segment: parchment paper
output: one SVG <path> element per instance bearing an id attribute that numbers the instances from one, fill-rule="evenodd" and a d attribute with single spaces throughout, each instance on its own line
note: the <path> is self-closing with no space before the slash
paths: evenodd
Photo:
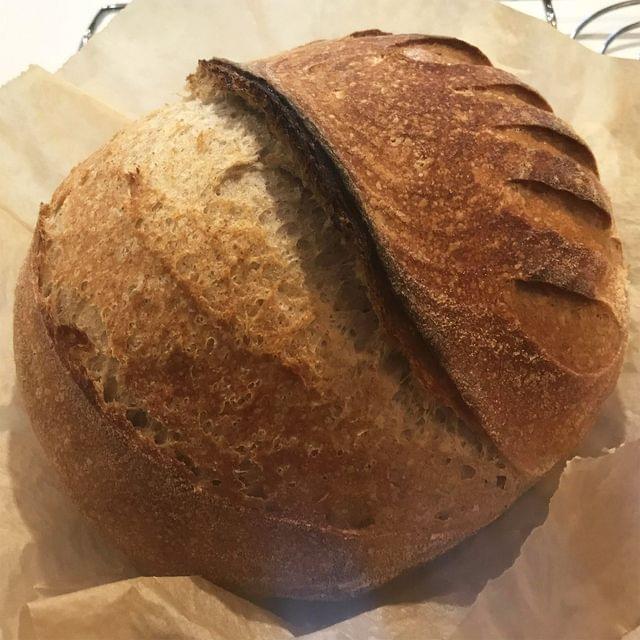
<path id="1" fill-rule="evenodd" d="M 72 167 L 87 156 L 127 122 L 125 117 L 107 105 L 86 95 L 73 85 L 37 67 L 31 67 L 29 71 L 4 86 L 0 96 L 0 206 L 31 229 L 37 219 L 39 203 L 50 199 L 51 193 Z"/>
<path id="2" fill-rule="evenodd" d="M 15 279 L 29 243 L 37 216 L 40 202 L 48 201 L 55 188 L 72 167 L 88 155 L 128 121 L 124 116 L 103 103 L 88 96 L 71 84 L 37 67 L 32 68 L 0 89 L 0 274 L 0 407 L 6 406 L 11 400 L 14 383 L 14 374 L 12 350 L 12 314 Z M 0 432 L 7 426 L 0 422 Z"/>
<path id="3" fill-rule="evenodd" d="M 639 445 L 634 441 L 614 451 L 608 449 L 640 436 L 640 394 L 638 340 L 640 285 L 640 183 L 640 64 L 599 57 L 538 22 L 487 0 L 377 2 L 184 0 L 137 0 L 54 77 L 34 68 L 0 90 L 0 428 L 0 492 L 0 628 L 5 638 L 287 638 L 327 626 L 308 638 L 398 638 L 536 638 L 633 638 L 640 619 Z M 568 463 L 546 519 L 548 502 L 562 469 L 558 469 L 516 503 L 504 517 L 449 553 L 367 597 L 336 605 L 274 601 L 252 604 L 196 578 L 135 578 L 135 571 L 74 510 L 42 456 L 15 393 L 9 330 L 15 275 L 28 244 L 39 200 L 47 200 L 60 178 L 129 118 L 177 97 L 197 57 L 220 56 L 244 60 L 320 37 L 336 36 L 367 27 L 460 36 L 478 45 L 499 65 L 514 72 L 540 90 L 589 142 L 598 157 L 602 178 L 611 195 L 630 270 L 632 340 L 619 384 L 580 454 L 594 457 Z"/>

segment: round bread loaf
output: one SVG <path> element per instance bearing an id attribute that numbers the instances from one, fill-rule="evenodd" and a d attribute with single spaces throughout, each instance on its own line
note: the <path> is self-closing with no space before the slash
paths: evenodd
<path id="1" fill-rule="evenodd" d="M 243 68 L 221 60 L 204 61 L 189 80 L 190 96 L 133 124 L 71 172 L 42 211 L 16 294 L 15 349 L 18 375 L 34 429 L 77 504 L 147 574 L 199 574 L 240 593 L 320 599 L 341 597 L 368 589 L 440 553 L 495 518 L 546 470 L 569 454 L 593 422 L 599 405 L 614 386 L 626 341 L 624 280 L 619 242 L 612 236 L 610 207 L 590 151 L 533 90 L 492 66 L 478 50 L 457 40 L 367 32 L 335 41 L 315 43 Z"/>

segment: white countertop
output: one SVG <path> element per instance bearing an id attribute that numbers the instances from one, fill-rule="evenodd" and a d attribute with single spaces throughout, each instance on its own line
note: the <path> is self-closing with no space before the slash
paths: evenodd
<path id="1" fill-rule="evenodd" d="M 68 58 L 76 52 L 82 35 L 100 7 L 109 4 L 109 0 L 0 0 L 0 85 L 20 73 L 30 64 L 36 64 L 52 72 L 56 71 Z M 569 34 L 585 16 L 602 7 L 611 4 L 613 0 L 554 0 L 559 30 Z M 640 20 L 640 5 L 620 10 L 600 19 L 588 28 L 588 36 L 582 42 L 587 46 L 599 51 L 607 34 L 623 25 Z M 612 48 L 612 54 L 637 58 L 640 51 L 640 31 L 624 35 L 619 45 Z M 544 19 L 542 0 L 508 0 L 504 4 L 539 18 Z M 448 2 L 455 2 L 455 0 L 442 1 L 444 11 Z"/>

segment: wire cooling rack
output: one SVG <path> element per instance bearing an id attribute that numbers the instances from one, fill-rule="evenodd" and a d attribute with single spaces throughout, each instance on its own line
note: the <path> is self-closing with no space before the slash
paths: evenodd
<path id="1" fill-rule="evenodd" d="M 582 0 L 504 0 L 504 4 L 528 14 L 546 20 L 551 26 L 560 30 L 590 48 L 605 54 L 640 59 L 640 0 L 630 0 L 615 2 L 586 2 Z M 107 4 L 97 12 L 80 41 L 79 50 L 116 13 L 126 7 L 127 2 Z M 445 3 L 442 10 L 446 11 Z"/>
<path id="2" fill-rule="evenodd" d="M 638 59 L 640 55 L 640 0 L 630 0 L 615 2 L 604 0 L 599 1 L 577 0 L 505 0 L 503 4 L 545 20 L 551 25 L 589 48 L 603 54 Z"/>

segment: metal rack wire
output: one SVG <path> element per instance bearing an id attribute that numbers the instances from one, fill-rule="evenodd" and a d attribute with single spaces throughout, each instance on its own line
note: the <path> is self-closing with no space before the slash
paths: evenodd
<path id="1" fill-rule="evenodd" d="M 640 48 L 640 0 L 629 0 L 610 3 L 603 0 L 602 7 L 576 18 L 576 11 L 580 11 L 579 4 L 574 0 L 543 0 L 534 2 L 530 0 L 502 0 L 507 4 L 516 9 L 524 10 L 546 20 L 553 28 L 559 28 L 559 22 L 563 31 L 569 34 L 573 39 L 582 40 L 584 45 L 597 46 L 601 54 L 614 53 L 620 55 L 625 48 L 630 52 Z M 575 17 L 570 21 L 566 19 L 567 13 Z M 623 11 L 629 8 L 636 8 L 635 12 Z M 600 28 L 595 34 L 590 27 Z M 623 44 L 621 36 L 627 36 Z M 564 19 L 560 20 L 561 15 Z"/>
<path id="2" fill-rule="evenodd" d="M 640 0 L 625 0 L 627 1 L 618 2 L 611 5 L 608 5 L 588 16 L 576 27 L 571 36 L 574 39 L 578 39 L 587 26 L 602 16 L 626 7 L 633 6 L 640 6 Z M 631 31 L 640 30 L 640 21 L 636 21 L 622 26 L 609 34 L 604 43 L 601 53 L 605 54 L 616 39 L 620 36 Z"/>
<path id="3" fill-rule="evenodd" d="M 640 0 L 626 0 L 609 4 L 594 12 L 584 17 L 571 33 L 572 38 L 578 40 L 586 35 L 586 28 L 601 17 L 628 7 L 639 7 L 637 14 L 639 20 L 624 24 L 614 30 L 606 36 L 601 48 L 601 54 L 607 54 L 613 45 L 622 35 L 638 31 L 638 43 L 640 47 Z M 104 6 L 96 13 L 80 41 L 79 49 L 81 49 L 98 30 L 108 16 L 118 12 L 126 7 L 128 3 L 112 3 Z M 541 0 L 543 17 L 552 27 L 557 28 L 558 24 L 557 15 L 553 0 Z M 560 5 L 563 0 L 555 0 L 556 4 Z"/>
<path id="4" fill-rule="evenodd" d="M 126 7 L 128 3 L 112 3 L 104 6 L 97 11 L 81 38 L 78 50 L 82 49 L 98 30 L 103 23 L 106 17 L 120 11 Z"/>

